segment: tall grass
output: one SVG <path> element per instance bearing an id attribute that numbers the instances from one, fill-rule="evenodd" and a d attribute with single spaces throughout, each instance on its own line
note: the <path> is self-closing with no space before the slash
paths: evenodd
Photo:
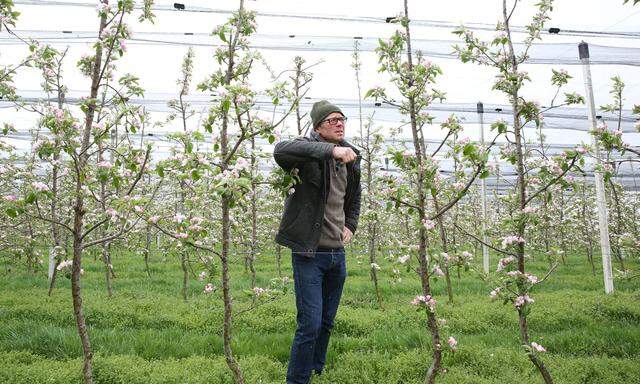
<path id="1" fill-rule="evenodd" d="M 97 383 L 232 383 L 222 357 L 221 325 L 222 303 L 219 293 L 202 294 L 203 283 L 191 278 L 187 304 L 181 298 L 181 271 L 177 257 L 154 254 L 151 260 L 152 278 L 147 278 L 141 258 L 132 253 L 122 252 L 113 255 L 117 278 L 113 282 L 115 296 L 107 297 L 101 263 L 86 257 L 83 283 L 87 318 L 92 344 L 97 352 L 95 374 Z M 604 296 L 601 275 L 593 276 L 583 255 L 573 255 L 533 295 L 536 301 L 530 319 L 532 339 L 548 348 L 547 359 L 557 383 L 640 383 L 640 280 L 618 281 L 615 295 Z M 417 277 L 408 272 L 401 283 L 390 284 L 386 274 L 382 274 L 381 292 L 387 304 L 385 312 L 378 310 L 366 263 L 360 266 L 352 256 L 348 258 L 348 276 L 330 347 L 327 371 L 313 383 L 420 383 L 428 364 L 429 344 L 423 316 L 408 303 L 419 290 Z M 73 319 L 69 281 L 61 277 L 52 297 L 47 296 L 47 281 L 43 272 L 34 276 L 14 267 L 12 272 L 0 275 L 0 383 L 81 383 L 81 349 Z M 444 383 L 538 383 L 540 379 L 530 366 L 518 341 L 516 314 L 512 308 L 490 300 L 487 293 L 492 289 L 471 272 L 463 272 L 461 279 L 453 278 L 456 304 L 447 304 L 444 281 L 437 281 L 434 291 L 439 299 L 438 317 L 446 319 L 445 334 L 455 336 L 459 340 L 458 351 L 445 357 L 447 372 L 439 380 Z M 291 293 L 238 315 L 235 321 L 235 350 L 250 383 L 282 383 L 295 326 L 295 301 Z M 250 276 L 246 274 L 240 257 L 231 265 L 236 312 L 251 308 L 252 300 L 242 292 L 250 287 Z M 263 255 L 256 264 L 259 275 L 258 286 L 266 286 L 276 274 L 275 260 L 269 255 Z M 531 271 L 540 274 L 548 265 L 543 260 L 530 263 Z M 291 276 L 290 264 L 285 257 L 284 273 Z M 629 267 L 637 271 L 640 263 L 628 260 Z M 217 285 L 218 275 L 210 281 Z"/>

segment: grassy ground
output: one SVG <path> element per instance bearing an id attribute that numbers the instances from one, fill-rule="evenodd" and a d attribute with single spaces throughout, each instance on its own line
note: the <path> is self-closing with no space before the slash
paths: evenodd
<path id="1" fill-rule="evenodd" d="M 221 327 L 222 311 L 220 294 L 203 295 L 203 282 L 191 280 L 189 302 L 181 299 L 181 271 L 176 257 L 152 256 L 152 278 L 147 277 L 139 255 L 117 254 L 113 261 L 118 276 L 114 283 L 114 297 L 106 296 L 102 266 L 91 257 L 85 257 L 84 295 L 85 309 L 92 344 L 95 351 L 94 371 L 96 383 L 232 383 L 222 355 Z M 557 383 L 640 383 L 640 279 L 616 282 L 616 293 L 605 297 L 601 275 L 593 276 L 584 256 L 573 255 L 533 295 L 536 301 L 529 319 L 532 338 L 550 351 L 543 356 Z M 325 374 L 312 383 L 422 383 L 431 354 L 424 312 L 416 312 L 409 302 L 420 290 L 416 276 L 408 272 L 401 283 L 391 286 L 385 276 L 381 284 L 386 310 L 377 309 L 366 263 L 359 266 L 351 255 L 348 261 L 349 274 L 331 342 Z M 62 277 L 52 297 L 48 297 L 46 277 L 42 273 L 35 276 L 17 270 L 0 275 L 0 383 L 81 383 L 81 348 L 74 324 L 69 281 Z M 512 308 L 490 300 L 488 293 L 492 288 L 470 273 L 463 273 L 461 279 L 453 278 L 455 304 L 446 304 L 444 280 L 435 284 L 438 316 L 447 319 L 444 335 L 456 337 L 459 343 L 457 352 L 445 354 L 444 365 L 447 370 L 438 380 L 443 383 L 538 383 L 542 381 L 519 345 L 516 313 Z M 234 348 L 248 383 L 282 383 L 296 321 L 293 292 L 240 315 L 235 320 Z M 233 272 L 236 311 L 242 311 L 251 305 L 251 300 L 241 292 L 250 285 L 241 263 L 235 262 Z M 260 286 L 266 286 L 271 278 L 277 275 L 273 256 L 262 256 L 257 264 Z M 541 261 L 531 263 L 530 270 L 541 275 L 547 263 Z M 284 274 L 291 276 L 290 256 L 283 257 Z M 629 261 L 631 269 L 637 270 L 640 263 Z"/>

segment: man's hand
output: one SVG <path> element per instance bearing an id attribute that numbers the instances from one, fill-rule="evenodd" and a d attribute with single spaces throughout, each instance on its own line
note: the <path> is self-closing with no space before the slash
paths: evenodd
<path id="1" fill-rule="evenodd" d="M 356 160 L 357 156 L 355 152 L 349 147 L 341 147 L 337 146 L 333 148 L 333 157 L 334 159 L 339 160 L 343 163 L 348 163 Z"/>
<path id="2" fill-rule="evenodd" d="M 344 244 L 348 244 L 350 241 L 353 235 L 353 234 L 349 228 L 345 227 L 344 227 L 342 235 L 343 241 Z"/>

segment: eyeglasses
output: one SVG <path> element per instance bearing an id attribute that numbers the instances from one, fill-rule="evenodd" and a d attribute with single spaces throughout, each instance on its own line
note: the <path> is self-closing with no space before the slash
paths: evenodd
<path id="1" fill-rule="evenodd" d="M 338 122 L 346 123 L 347 119 L 347 117 L 343 117 L 338 117 L 330 118 L 322 120 L 321 124 L 322 123 L 327 122 L 330 124 L 328 125 L 334 126 L 338 124 Z"/>

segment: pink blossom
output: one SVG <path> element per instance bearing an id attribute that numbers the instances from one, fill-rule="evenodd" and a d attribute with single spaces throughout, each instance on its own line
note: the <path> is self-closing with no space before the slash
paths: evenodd
<path id="1" fill-rule="evenodd" d="M 188 233 L 178 232 L 175 235 L 175 237 L 181 239 L 185 239 L 189 237 Z"/>
<path id="2" fill-rule="evenodd" d="M 430 295 L 423 296 L 425 295 L 417 295 L 411 302 L 411 304 L 416 306 L 419 305 L 424 305 L 428 307 L 430 311 L 434 312 L 435 308 L 436 302 Z"/>
<path id="3" fill-rule="evenodd" d="M 444 273 L 438 265 L 435 265 L 433 269 L 433 273 L 437 276 L 442 276 L 446 275 Z"/>
<path id="4" fill-rule="evenodd" d="M 515 261 L 515 257 L 511 256 L 508 256 L 510 257 L 500 259 L 498 263 L 498 266 L 496 272 L 498 272 L 504 269 L 504 267 L 514 261 Z"/>
<path id="5" fill-rule="evenodd" d="M 295 193 L 295 188 L 291 187 L 293 188 L 291 188 L 287 191 L 288 195 L 293 195 L 291 194 Z"/>
<path id="6" fill-rule="evenodd" d="M 461 190 L 465 188 L 466 184 L 463 182 L 457 182 L 453 184 L 454 189 L 459 190 Z"/>
<path id="7" fill-rule="evenodd" d="M 17 200 L 17 197 L 14 195 L 7 195 L 2 198 L 6 201 L 10 201 L 12 202 Z"/>
<path id="8" fill-rule="evenodd" d="M 156 224 L 160 219 L 160 217 L 156 215 L 149 217 L 149 222 L 154 223 L 152 224 Z"/>
<path id="9" fill-rule="evenodd" d="M 223 86 L 218 86 L 215 91 L 218 95 L 221 98 L 225 98 L 228 94 L 228 90 Z"/>
<path id="10" fill-rule="evenodd" d="M 402 264 L 406 263 L 410 258 L 410 255 L 406 255 L 398 257 L 397 261 Z"/>
<path id="11" fill-rule="evenodd" d="M 526 294 L 525 295 L 519 296 L 515 299 L 514 304 L 514 305 L 516 308 L 520 308 L 523 304 L 528 303 L 534 303 L 534 300 L 531 298 Z"/>
<path id="12" fill-rule="evenodd" d="M 424 224 L 425 229 L 430 230 L 434 228 L 435 228 L 436 224 L 435 222 L 427 219 L 424 219 L 422 222 L 423 226 Z"/>
<path id="13" fill-rule="evenodd" d="M 100 35 L 100 37 L 102 40 L 107 39 L 114 35 L 114 32 L 116 32 L 112 29 L 103 29 Z"/>
<path id="14" fill-rule="evenodd" d="M 459 140 L 459 142 L 460 145 L 465 145 L 469 143 L 470 142 L 470 138 L 469 137 L 465 137 Z"/>
<path id="15" fill-rule="evenodd" d="M 539 281 L 538 277 L 534 275 L 530 274 L 526 274 L 527 276 L 527 280 L 532 284 L 537 284 Z"/>
<path id="16" fill-rule="evenodd" d="M 576 152 L 577 152 L 581 154 L 585 154 L 587 151 L 585 147 L 584 146 L 580 146 L 576 148 Z"/>
<path id="17" fill-rule="evenodd" d="M 266 289 L 258 287 L 254 287 L 253 290 L 253 292 L 255 296 L 259 296 L 263 295 L 268 292 L 267 291 Z"/>
<path id="18" fill-rule="evenodd" d="M 466 251 L 463 251 L 462 254 L 463 257 L 468 259 L 472 259 L 473 257 L 473 256 L 470 252 Z"/>
<path id="19" fill-rule="evenodd" d="M 144 208 L 137 205 L 135 206 L 134 207 L 134 211 L 138 213 L 142 213 L 144 212 Z"/>
<path id="20" fill-rule="evenodd" d="M 499 294 L 501 289 L 500 287 L 496 287 L 495 289 L 490 292 L 490 295 L 491 299 L 495 299 L 497 298 Z"/>
<path id="21" fill-rule="evenodd" d="M 456 339 L 453 337 L 449 337 L 447 341 L 452 350 L 455 350 L 458 343 Z"/>
<path id="22" fill-rule="evenodd" d="M 173 222 L 178 223 L 182 223 L 186 218 L 186 216 L 180 213 L 178 213 L 172 218 Z"/>
<path id="23" fill-rule="evenodd" d="M 100 3 L 97 7 L 97 10 L 100 14 L 109 12 L 111 7 L 109 4 Z"/>
<path id="24" fill-rule="evenodd" d="M 123 52 L 127 52 L 127 48 L 126 44 L 124 40 L 120 40 L 119 43 L 120 48 Z"/>
<path id="25" fill-rule="evenodd" d="M 212 283 L 207 283 L 204 288 L 204 293 L 208 294 L 214 291 L 215 289 L 215 288 Z"/>
<path id="26" fill-rule="evenodd" d="M 533 207 L 529 206 L 522 209 L 522 212 L 526 214 L 535 212 L 536 209 Z"/>
<path id="27" fill-rule="evenodd" d="M 32 185 L 32 187 L 41 192 L 48 191 L 49 191 L 49 187 L 45 184 L 41 182 L 33 182 Z"/>
<path id="28" fill-rule="evenodd" d="M 206 278 L 207 274 L 205 271 L 201 271 L 199 275 L 198 276 L 198 281 L 202 281 Z"/>
<path id="29" fill-rule="evenodd" d="M 540 353 L 542 353 L 546 352 L 546 349 L 542 346 L 535 342 L 531 342 L 531 347 L 536 351 Z"/>
<path id="30" fill-rule="evenodd" d="M 521 272 L 516 270 L 514 271 L 510 271 L 506 273 L 509 277 L 515 277 L 519 275 L 520 273 Z"/>
<path id="31" fill-rule="evenodd" d="M 53 107 L 53 113 L 57 121 L 61 121 L 63 119 L 64 115 L 64 111 L 58 108 Z"/>
<path id="32" fill-rule="evenodd" d="M 72 266 L 73 262 L 73 260 L 65 260 L 61 262 L 60 262 L 56 268 L 59 272 L 60 271 L 64 269 L 69 268 Z"/>
<path id="33" fill-rule="evenodd" d="M 513 244 L 514 243 L 524 243 L 525 241 L 522 237 L 515 235 L 511 235 L 503 238 L 502 245 L 503 248 L 505 248 L 509 245 Z"/>

